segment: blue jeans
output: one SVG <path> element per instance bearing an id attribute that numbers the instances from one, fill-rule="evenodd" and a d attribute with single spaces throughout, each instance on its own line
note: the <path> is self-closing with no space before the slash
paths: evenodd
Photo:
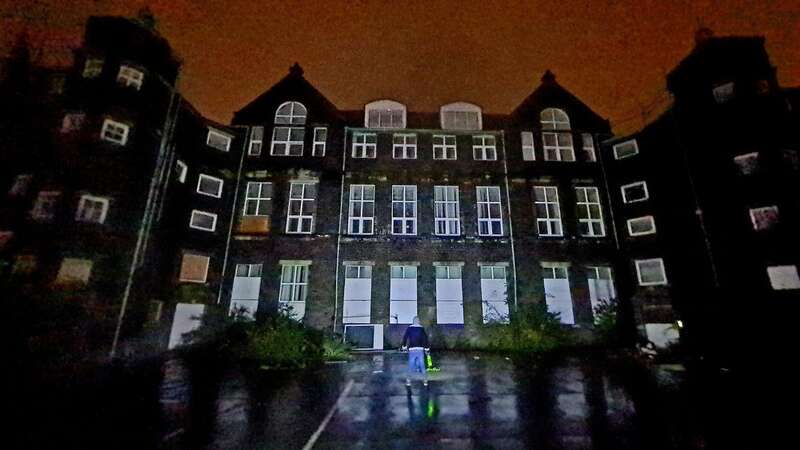
<path id="1" fill-rule="evenodd" d="M 408 369 L 411 375 L 420 373 L 425 380 L 427 377 L 425 359 L 425 354 L 424 350 L 409 350 L 408 359 Z"/>

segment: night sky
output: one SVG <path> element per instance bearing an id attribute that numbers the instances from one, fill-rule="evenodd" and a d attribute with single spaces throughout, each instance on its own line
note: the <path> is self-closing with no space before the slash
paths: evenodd
<path id="1" fill-rule="evenodd" d="M 292 62 L 300 62 L 307 78 L 341 109 L 360 109 L 364 103 L 379 98 L 393 98 L 407 104 L 410 110 L 437 110 L 442 103 L 461 100 L 480 104 L 486 112 L 509 112 L 538 84 L 542 73 L 549 67 L 559 81 L 601 115 L 610 119 L 617 132 L 634 130 L 642 125 L 642 109 L 658 112 L 667 102 L 664 76 L 691 48 L 699 19 L 718 35 L 763 35 L 782 86 L 800 86 L 800 1 L 594 1 L 563 0 L 531 1 L 359 1 L 339 2 L 224 0 L 129 0 L 0 0 L 0 52 L 5 53 L 18 32 L 27 26 L 32 41 L 42 46 L 45 63 L 65 65 L 69 60 L 69 48 L 79 46 L 84 23 L 89 15 L 131 15 L 147 4 L 155 14 L 161 31 L 185 63 L 180 87 L 187 98 L 207 116 L 228 123 L 233 113 L 285 75 Z"/>

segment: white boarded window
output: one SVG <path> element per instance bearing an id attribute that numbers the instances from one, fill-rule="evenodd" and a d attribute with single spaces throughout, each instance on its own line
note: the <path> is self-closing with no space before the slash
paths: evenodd
<path id="1" fill-rule="evenodd" d="M 39 221 L 49 221 L 55 218 L 56 210 L 61 193 L 57 191 L 41 191 L 38 195 L 31 210 L 30 214 L 33 219 Z"/>
<path id="2" fill-rule="evenodd" d="M 218 150 L 227 152 L 229 150 L 232 138 L 227 134 L 215 129 L 209 128 L 208 130 L 206 142 L 207 145 Z"/>
<path id="3" fill-rule="evenodd" d="M 580 234 L 584 236 L 595 237 L 601 237 L 605 235 L 598 187 L 576 187 L 577 207 L 578 212 L 579 230 Z"/>
<path id="4" fill-rule="evenodd" d="M 473 136 L 473 154 L 474 160 L 497 160 L 497 155 L 496 140 L 495 136 L 487 135 L 481 136 Z"/>
<path id="5" fill-rule="evenodd" d="M 61 264 L 55 280 L 57 284 L 87 284 L 89 280 L 94 262 L 88 259 L 70 258 L 64 258 Z"/>
<path id="6" fill-rule="evenodd" d="M 759 164 L 759 152 L 752 152 L 750 153 L 744 154 L 734 157 L 734 161 L 740 173 L 744 175 L 749 175 L 754 173 L 758 170 Z"/>
<path id="7" fill-rule="evenodd" d="M 437 324 L 464 324 L 463 294 L 462 281 L 462 266 L 454 264 L 441 264 L 435 266 L 436 288 L 436 294 Z"/>
<path id="8" fill-rule="evenodd" d="M 370 128 L 406 128 L 406 107 L 402 104 L 398 102 L 390 100 L 379 100 L 365 105 L 365 127 Z"/>
<path id="9" fill-rule="evenodd" d="M 416 159 L 417 155 L 417 136 L 414 134 L 393 134 L 393 159 Z"/>
<path id="10" fill-rule="evenodd" d="M 328 129 L 325 127 L 314 127 L 313 143 L 312 152 L 312 156 L 317 157 L 325 157 L 327 139 Z"/>
<path id="11" fill-rule="evenodd" d="M 758 231 L 769 230 L 778 224 L 779 220 L 779 215 L 777 206 L 768 206 L 766 207 L 753 208 L 749 210 L 751 222 L 754 230 Z"/>
<path id="12" fill-rule="evenodd" d="M 545 299 L 548 311 L 559 314 L 559 319 L 561 323 L 568 324 L 575 324 L 574 318 L 573 305 L 569 282 L 568 271 L 568 265 L 564 263 L 542 263 L 542 269 L 544 285 Z"/>
<path id="13" fill-rule="evenodd" d="M 500 191 L 499 186 L 476 186 L 477 195 L 478 215 L 478 234 L 481 236 L 503 236 L 502 210 Z"/>
<path id="14" fill-rule="evenodd" d="M 286 232 L 290 233 L 309 234 L 313 231 L 316 193 L 316 184 L 309 182 L 291 182 L 290 189 L 287 216 Z"/>
<path id="15" fill-rule="evenodd" d="M 361 133 L 357 132 L 353 134 L 352 153 L 352 158 L 376 158 L 377 135 L 373 133 Z"/>
<path id="16" fill-rule="evenodd" d="M 590 133 L 582 133 L 581 137 L 582 139 L 582 147 L 584 154 L 585 160 L 591 162 L 596 162 L 596 154 L 594 140 Z"/>
<path id="17" fill-rule="evenodd" d="M 653 216 L 643 216 L 627 220 L 627 225 L 629 236 L 638 236 L 652 234 L 656 233 L 656 226 Z"/>
<path id="18" fill-rule="evenodd" d="M 217 198 L 221 198 L 224 181 L 221 179 L 204 174 L 200 174 L 198 178 L 198 183 L 195 191 L 200 194 Z"/>
<path id="19" fill-rule="evenodd" d="M 121 65 L 117 77 L 117 82 L 121 85 L 127 87 L 132 87 L 137 90 L 141 89 L 144 77 L 144 73 L 138 69 L 125 65 Z"/>
<path id="20" fill-rule="evenodd" d="M 308 279 L 310 266 L 307 264 L 283 264 L 281 270 L 279 297 L 279 305 L 282 311 L 290 317 L 296 320 L 301 320 L 305 316 L 306 304 L 306 300 L 308 292 Z"/>
<path id="21" fill-rule="evenodd" d="M 210 257 L 192 253 L 184 253 L 182 257 L 179 277 L 179 281 L 184 282 L 205 283 L 207 279 L 208 269 L 209 269 Z"/>
<path id="22" fill-rule="evenodd" d="M 75 218 L 76 221 L 82 222 L 103 224 L 106 218 L 109 205 L 109 198 L 92 196 L 87 194 L 81 196 Z"/>
<path id="23" fill-rule="evenodd" d="M 482 117 L 481 108 L 476 105 L 464 102 L 458 102 L 444 105 L 440 109 L 440 118 L 442 130 L 478 130 L 482 129 Z"/>
<path id="24" fill-rule="evenodd" d="M 638 281 L 640 286 L 659 285 L 663 285 L 667 284 L 667 280 L 663 260 L 662 258 L 652 258 L 654 259 L 634 260 Z"/>
<path id="25" fill-rule="evenodd" d="M 193 210 L 191 214 L 190 223 L 190 228 L 211 232 L 215 231 L 217 219 L 217 214 L 207 212 L 198 210 Z"/>
<path id="26" fill-rule="evenodd" d="M 417 267 L 410 265 L 391 265 L 390 298 L 390 323 L 395 324 L 411 324 L 414 317 L 417 316 Z"/>
<path id="27" fill-rule="evenodd" d="M 483 320 L 484 323 L 495 322 L 508 323 L 509 319 L 509 312 L 507 294 L 506 266 L 484 265 L 480 265 L 481 289 Z"/>
<path id="28" fill-rule="evenodd" d="M 781 266 L 771 266 L 767 268 L 768 275 L 770 280 L 771 287 L 775 290 L 781 290 L 800 289 L 800 276 L 798 276 L 797 266 L 791 265 L 783 265 Z"/>
<path id="29" fill-rule="evenodd" d="M 186 178 L 188 170 L 188 165 L 184 162 L 180 160 L 176 160 L 176 176 L 177 180 L 181 183 L 185 183 Z"/>
<path id="30" fill-rule="evenodd" d="M 536 212 L 537 228 L 539 236 L 563 236 L 563 232 L 557 188 L 554 186 L 534 186 L 534 203 Z"/>
<path id="31" fill-rule="evenodd" d="M 433 135 L 433 159 L 438 160 L 457 160 L 457 152 L 456 137 L 452 135 Z"/>
<path id="32" fill-rule="evenodd" d="M 641 181 L 621 186 L 621 191 L 624 204 L 625 203 L 633 203 L 647 200 L 649 196 L 648 188 L 646 182 Z"/>
<path id="33" fill-rule="evenodd" d="M 417 225 L 417 190 L 416 186 L 410 185 L 394 185 L 392 188 L 392 234 L 399 235 L 416 235 Z"/>
<path id="34" fill-rule="evenodd" d="M 271 155 L 282 156 L 303 156 L 304 138 L 305 129 L 301 127 L 275 126 L 273 129 L 273 134 L 271 148 Z"/>
<path id="35" fill-rule="evenodd" d="M 614 156 L 616 160 L 622 159 L 633 156 L 639 153 L 638 145 L 636 139 L 630 140 L 613 145 L 613 150 Z"/>
<path id="36" fill-rule="evenodd" d="M 543 129 L 548 130 L 570 130 L 570 123 L 568 115 L 563 110 L 555 108 L 548 108 L 541 111 L 540 116 L 540 121 Z"/>
<path id="37" fill-rule="evenodd" d="M 247 182 L 243 216 L 269 216 L 272 211 L 272 183 L 266 182 Z"/>
<path id="38" fill-rule="evenodd" d="M 349 323 L 370 323 L 371 319 L 371 296 L 372 266 L 368 265 L 345 265 L 345 278 L 342 322 L 346 324 Z"/>
<path id="39" fill-rule="evenodd" d="M 535 149 L 534 144 L 533 133 L 529 131 L 522 131 L 521 134 L 522 158 L 526 161 L 535 161 Z"/>
<path id="40" fill-rule="evenodd" d="M 248 151 L 248 156 L 257 156 L 261 155 L 263 146 L 264 126 L 253 126 L 251 130 L 251 134 L 249 146 Z"/>
<path id="41" fill-rule="evenodd" d="M 110 142 L 124 146 L 128 142 L 129 126 L 123 123 L 115 121 L 111 119 L 105 119 L 102 126 L 101 133 L 101 139 Z"/>
<path id="42" fill-rule="evenodd" d="M 104 60 L 100 58 L 88 58 L 85 62 L 83 71 L 82 72 L 82 78 L 95 78 L 99 76 L 102 72 L 104 63 Z"/>
<path id="43" fill-rule="evenodd" d="M 367 235 L 371 235 L 374 231 L 375 185 L 350 185 L 348 234 Z"/>
<path id="44" fill-rule="evenodd" d="M 575 161 L 575 156 L 574 152 L 572 135 L 568 132 L 542 132 L 544 160 L 547 161 Z"/>
<path id="45" fill-rule="evenodd" d="M 590 298 L 593 314 L 602 300 L 609 301 L 616 298 L 616 294 L 612 277 L 611 268 L 607 266 L 589 266 L 587 269 L 587 276 L 589 288 Z"/>
<path id="46" fill-rule="evenodd" d="M 459 199 L 459 193 L 458 186 L 434 186 L 435 233 L 440 236 L 457 236 L 461 235 L 460 222 Z"/>
<path id="47" fill-rule="evenodd" d="M 67 133 L 80 130 L 85 122 L 85 114 L 81 113 L 69 113 L 64 116 L 62 121 L 62 125 L 61 130 L 62 133 Z"/>

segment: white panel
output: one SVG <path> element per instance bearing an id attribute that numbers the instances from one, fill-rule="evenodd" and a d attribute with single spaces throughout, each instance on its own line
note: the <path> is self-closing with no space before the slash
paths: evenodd
<path id="1" fill-rule="evenodd" d="M 588 279 L 590 297 L 593 313 L 598 304 L 601 299 L 609 300 L 615 297 L 615 294 L 613 290 L 613 284 L 611 280 L 599 279 Z"/>
<path id="2" fill-rule="evenodd" d="M 344 297 L 345 300 L 371 300 L 371 278 L 345 278 Z"/>
<path id="3" fill-rule="evenodd" d="M 235 300 L 235 299 L 230 302 L 229 314 L 233 314 L 236 310 L 242 310 L 243 317 L 251 319 L 254 319 L 258 306 L 258 300 Z"/>
<path id="4" fill-rule="evenodd" d="M 392 300 L 390 303 L 390 324 L 411 324 L 415 316 L 417 316 L 417 304 L 416 300 L 411 301 L 407 300 L 396 301 Z"/>
<path id="5" fill-rule="evenodd" d="M 459 301 L 459 302 L 463 301 L 462 279 L 436 279 L 436 297 L 437 301 L 448 300 Z"/>
<path id="6" fill-rule="evenodd" d="M 261 281 L 261 277 L 235 277 L 234 279 L 231 299 L 249 300 L 258 300 Z"/>
<path id="7" fill-rule="evenodd" d="M 205 305 L 198 304 L 178 303 L 176 307 L 168 345 L 168 349 L 172 349 L 178 346 L 186 343 L 183 339 L 183 335 L 196 329 L 200 326 L 203 314 L 205 309 Z"/>
<path id="8" fill-rule="evenodd" d="M 417 279 L 391 279 L 391 288 L 390 299 L 397 300 L 417 300 Z"/>
<path id="9" fill-rule="evenodd" d="M 280 303 L 282 307 L 286 306 L 291 307 L 291 318 L 299 321 L 304 318 L 306 306 L 306 302 L 302 301 L 283 301 L 278 303 Z"/>
<path id="10" fill-rule="evenodd" d="M 797 266 L 787 265 L 785 266 L 773 266 L 767 268 L 768 274 L 772 288 L 776 290 L 796 289 L 800 289 L 800 278 L 798 275 Z"/>
<path id="11" fill-rule="evenodd" d="M 506 281 L 503 279 L 481 279 L 481 296 L 483 301 L 501 301 L 505 302 L 507 298 L 506 294 L 507 290 Z"/>
<path id="12" fill-rule="evenodd" d="M 549 311 L 556 313 L 560 313 L 560 319 L 561 323 L 570 324 L 574 324 L 573 306 L 568 279 L 545 279 L 544 283 L 546 302 Z"/>
<path id="13" fill-rule="evenodd" d="M 482 301 L 483 311 L 483 317 L 484 323 L 491 321 L 499 321 L 504 323 L 508 323 L 509 315 L 508 303 L 504 301 L 490 301 L 492 302 Z"/>
<path id="14" fill-rule="evenodd" d="M 369 323 L 371 315 L 371 301 L 367 300 L 345 300 L 343 303 L 343 323 Z"/>
<path id="15" fill-rule="evenodd" d="M 437 301 L 436 307 L 437 309 L 437 324 L 464 324 L 464 312 L 463 303 L 459 301 Z"/>
<path id="16" fill-rule="evenodd" d="M 650 341 L 658 348 L 664 348 L 673 343 L 677 342 L 679 338 L 679 333 L 671 323 L 646 323 L 645 328 L 647 339 Z"/>
<path id="17" fill-rule="evenodd" d="M 383 347 L 384 342 L 383 335 L 383 325 L 377 324 L 379 325 L 374 325 L 373 344 L 373 349 L 378 350 L 383 350 L 384 346 Z"/>

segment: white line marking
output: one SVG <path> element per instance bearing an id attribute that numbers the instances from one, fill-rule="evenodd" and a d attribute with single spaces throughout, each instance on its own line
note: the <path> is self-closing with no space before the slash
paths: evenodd
<path id="1" fill-rule="evenodd" d="M 311 436 L 302 449 L 303 450 L 311 450 L 318 439 L 327 426 L 338 408 L 340 403 L 347 395 L 351 389 L 355 381 L 351 379 L 340 394 L 335 403 L 331 408 L 315 432 Z"/>

